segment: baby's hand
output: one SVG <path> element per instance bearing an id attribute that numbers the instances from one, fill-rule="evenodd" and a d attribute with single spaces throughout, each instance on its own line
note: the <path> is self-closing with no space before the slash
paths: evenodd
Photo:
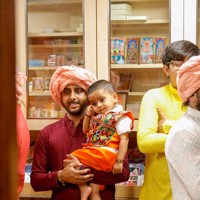
<path id="1" fill-rule="evenodd" d="M 87 114 L 89 116 L 90 116 L 94 115 L 94 111 L 92 106 L 91 105 L 87 107 L 86 115 Z"/>
<path id="2" fill-rule="evenodd" d="M 115 174 L 122 173 L 122 171 L 123 163 L 116 162 L 113 166 L 112 173 Z"/>

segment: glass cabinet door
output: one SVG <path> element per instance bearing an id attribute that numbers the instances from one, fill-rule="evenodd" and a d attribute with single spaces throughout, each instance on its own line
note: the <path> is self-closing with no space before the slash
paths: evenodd
<path id="1" fill-rule="evenodd" d="M 127 1 L 111 0 L 111 4 L 110 8 L 111 12 L 110 16 L 111 18 L 111 81 L 113 74 L 119 76 L 120 76 L 120 82 L 117 91 L 126 96 L 125 101 L 126 109 L 132 111 L 137 119 L 141 100 L 145 92 L 150 89 L 162 86 L 169 82 L 162 69 L 162 54 L 165 47 L 170 41 L 170 31 L 169 8 L 169 0 L 133 0 Z"/>
<path id="2" fill-rule="evenodd" d="M 27 92 L 28 98 L 27 107 L 28 118 L 32 119 L 37 118 L 60 118 L 64 116 L 65 111 L 57 105 L 54 102 L 50 94 L 49 87 L 50 80 L 52 75 L 57 68 L 64 65 L 75 65 L 80 67 L 84 67 L 83 44 L 83 24 L 82 1 L 78 0 L 73 1 L 67 0 L 27 0 L 27 20 L 28 34 L 27 32 L 28 42 L 27 54 L 28 60 L 27 66 L 28 82 Z"/>

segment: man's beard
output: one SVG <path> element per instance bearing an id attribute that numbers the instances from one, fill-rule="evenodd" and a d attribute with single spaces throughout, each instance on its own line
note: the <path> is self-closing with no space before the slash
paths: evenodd
<path id="1" fill-rule="evenodd" d="M 72 101 L 67 104 L 73 103 L 72 102 L 80 105 L 80 109 L 76 111 L 70 111 L 68 108 L 68 106 L 67 108 L 63 102 L 62 103 L 63 106 L 67 112 L 68 113 L 73 116 L 78 116 L 82 114 L 87 106 L 87 101 L 85 101 L 81 104 L 77 101 Z"/>

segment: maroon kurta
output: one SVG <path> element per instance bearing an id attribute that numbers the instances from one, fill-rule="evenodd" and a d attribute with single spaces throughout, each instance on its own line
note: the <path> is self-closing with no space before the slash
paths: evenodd
<path id="1" fill-rule="evenodd" d="M 81 144 L 86 142 L 86 138 L 82 131 L 82 120 L 79 124 L 75 130 L 73 122 L 66 117 L 62 119 L 57 122 L 46 127 L 41 131 L 38 137 L 35 148 L 34 153 L 35 154 L 33 162 L 31 178 L 31 184 L 34 190 L 39 191 L 52 190 L 53 194 L 52 195 L 52 200 L 80 200 L 80 192 L 78 186 L 69 183 L 62 187 L 58 186 L 57 181 L 57 171 L 63 169 L 63 161 L 66 157 L 66 155 L 77 149 L 82 147 Z M 105 190 L 100 193 L 102 200 L 114 200 L 115 188 L 113 184 L 118 182 L 122 182 L 127 180 L 129 176 L 129 170 L 128 159 L 124 164 L 123 170 L 123 174 L 117 174 L 115 175 L 110 172 L 103 172 L 92 170 L 91 173 L 94 174 L 94 178 L 92 182 L 100 184 L 107 185 Z"/>

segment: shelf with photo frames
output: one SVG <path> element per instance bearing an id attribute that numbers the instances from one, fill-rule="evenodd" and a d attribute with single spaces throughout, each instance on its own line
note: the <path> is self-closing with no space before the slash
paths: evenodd
<path id="1" fill-rule="evenodd" d="M 146 69 L 144 68 L 153 69 L 159 69 L 163 67 L 163 64 L 159 63 L 160 64 L 111 64 L 111 69 Z"/>
<path id="2" fill-rule="evenodd" d="M 137 139 L 136 139 L 140 105 L 144 94 L 150 89 L 159 87 L 169 82 L 163 71 L 162 55 L 164 48 L 170 41 L 170 5 L 168 0 L 111 0 L 111 10 L 110 31 L 111 29 L 110 40 L 111 44 L 110 59 L 111 82 L 113 73 L 117 75 L 124 74 L 132 74 L 133 76 L 132 84 L 129 91 L 126 92 L 126 101 L 125 106 L 126 110 L 132 111 L 134 115 L 134 128 L 129 141 L 129 150 L 134 150 L 137 146 Z M 133 185 L 129 186 L 129 181 L 124 185 L 120 185 L 118 191 L 120 191 L 119 197 L 128 199 L 139 198 L 140 185 Z M 147 38 L 151 49 L 145 56 L 145 50 L 143 47 L 148 43 L 144 43 Z M 122 16 L 122 12 L 127 12 L 128 14 L 130 10 L 131 12 L 130 16 Z M 158 42 L 162 40 L 164 45 L 160 46 Z M 149 58 L 149 53 L 151 53 L 151 57 Z M 128 8 L 123 10 L 123 7 Z M 119 17 L 115 14 L 119 14 Z"/>

